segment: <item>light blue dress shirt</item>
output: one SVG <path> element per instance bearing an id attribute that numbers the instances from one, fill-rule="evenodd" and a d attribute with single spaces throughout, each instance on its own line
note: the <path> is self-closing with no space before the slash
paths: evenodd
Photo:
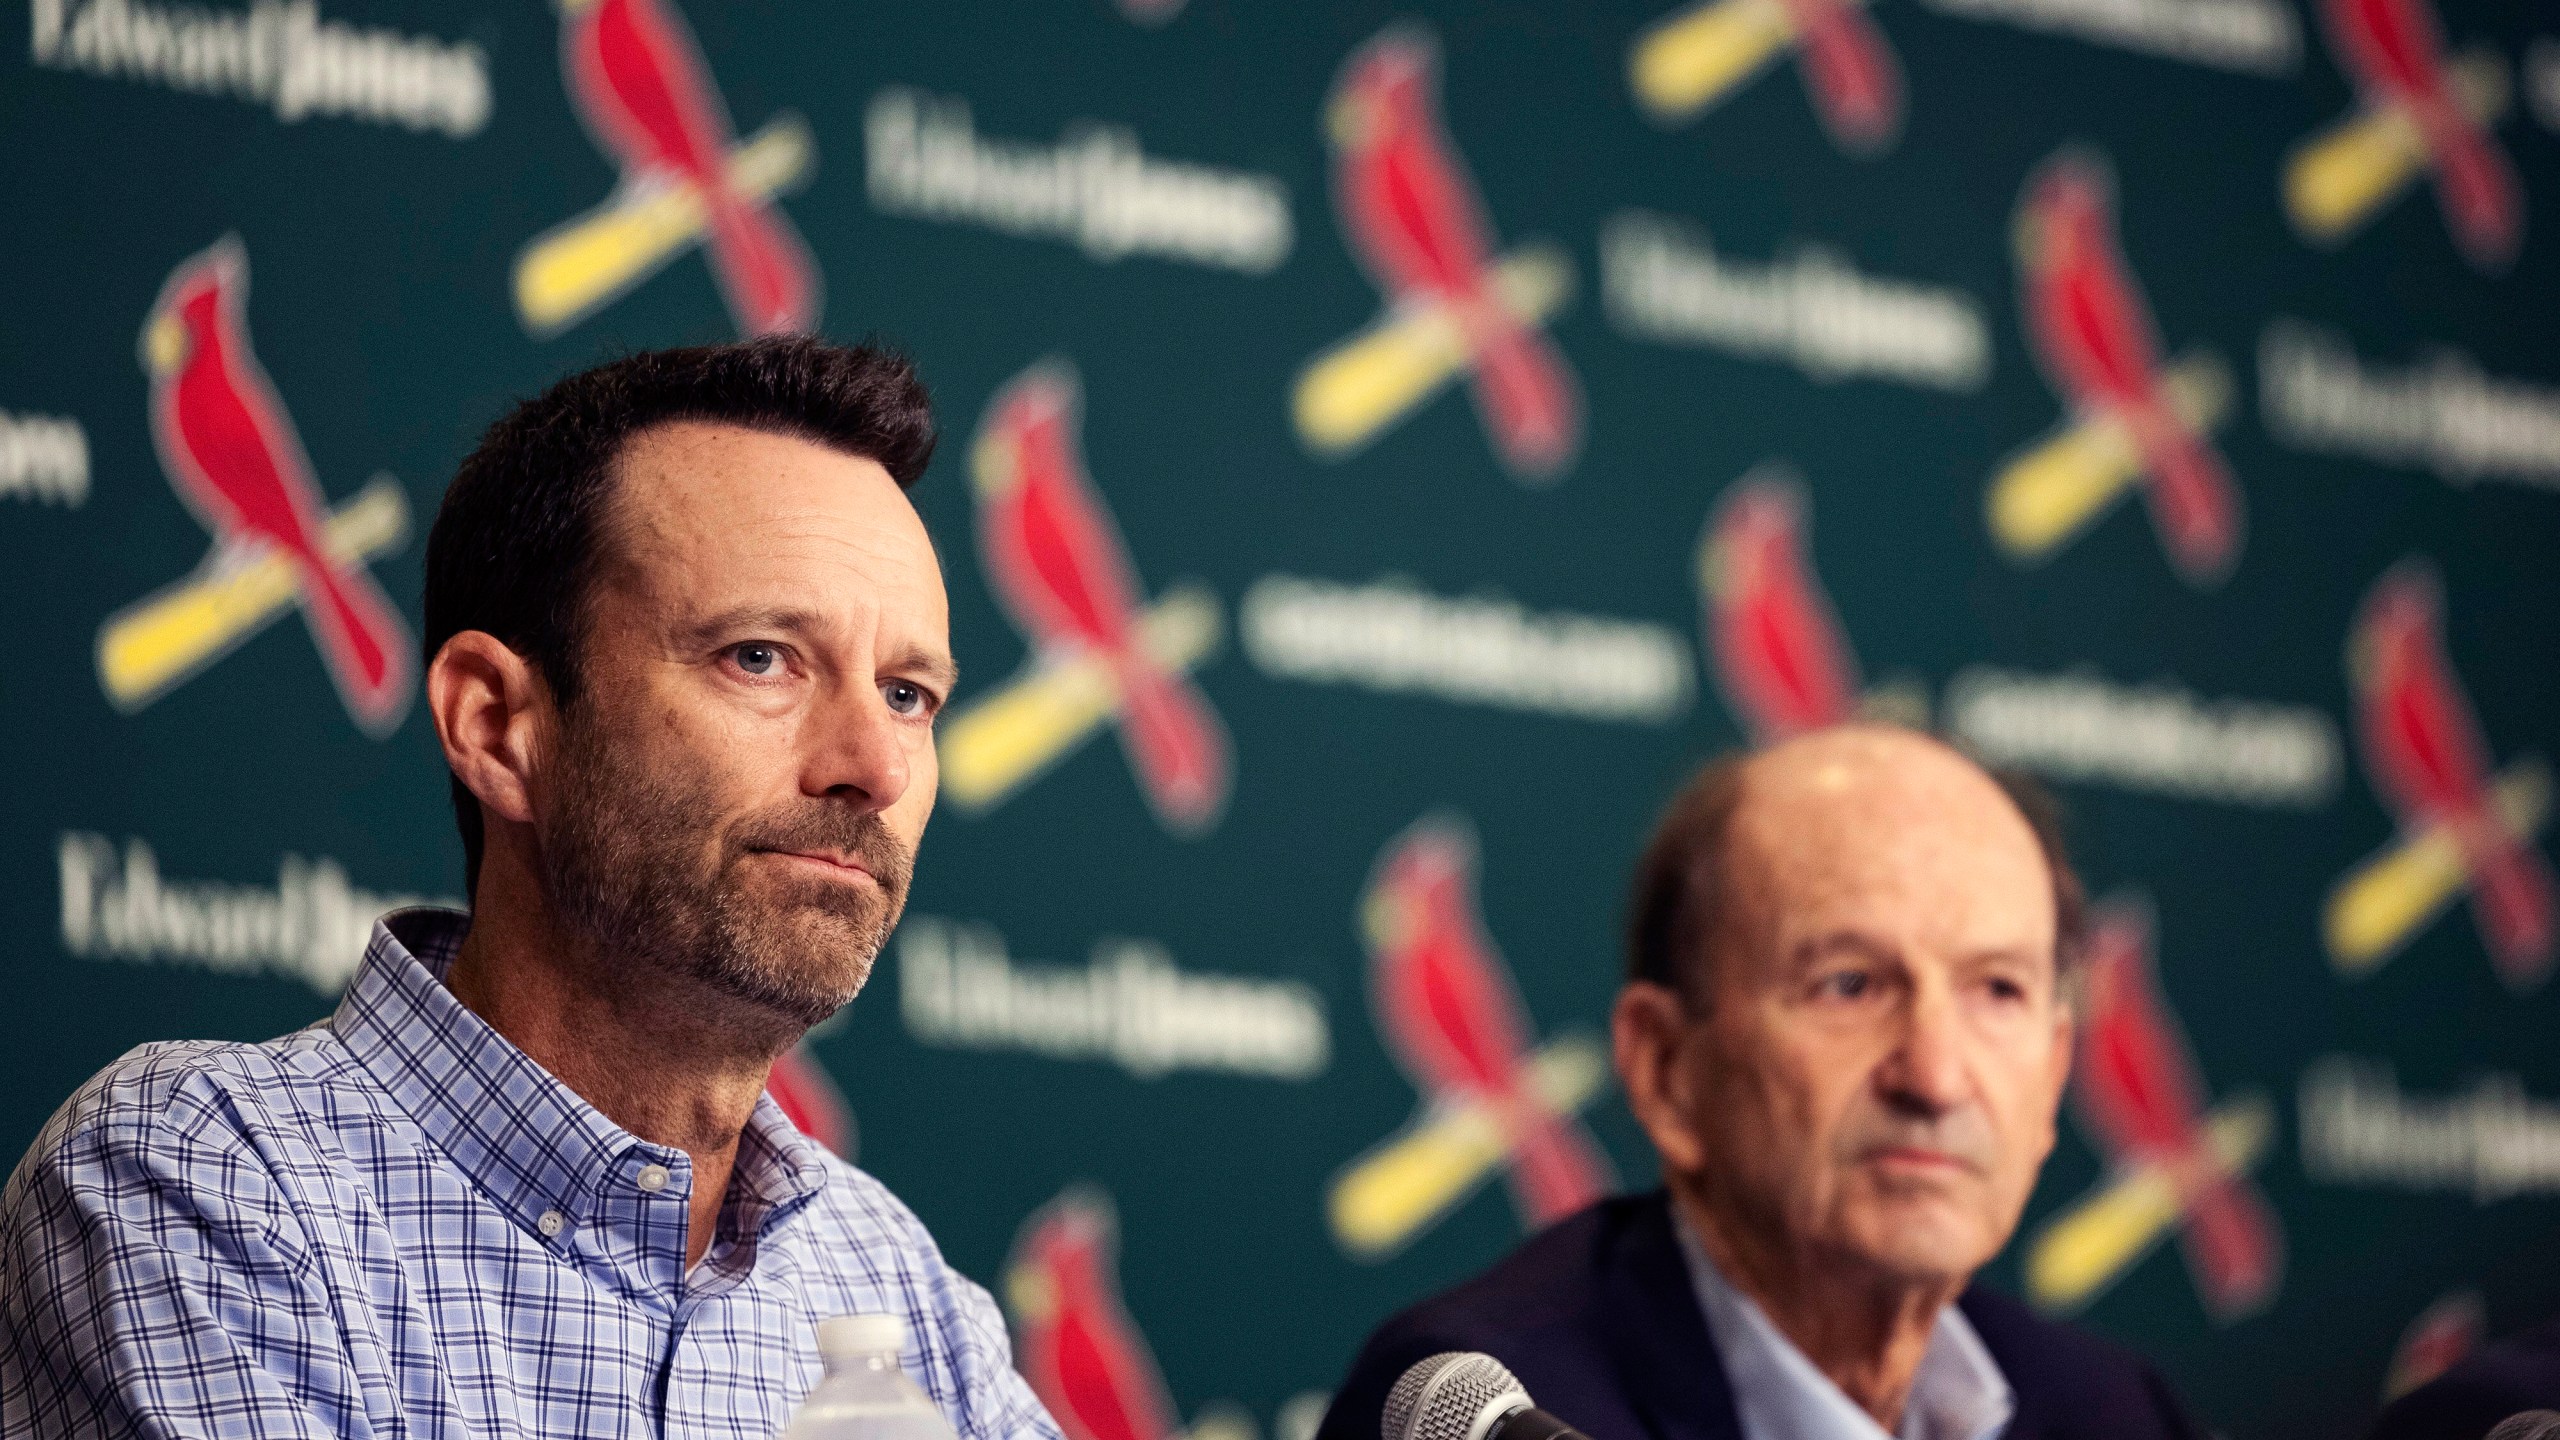
<path id="1" fill-rule="evenodd" d="M 1754 1300 L 1732 1285 L 1710 1260 L 1675 1202 L 1675 1223 L 1692 1282 L 1734 1396 L 1744 1440 L 1896 1440 L 1816 1366 L 1783 1334 Z M 2015 1414 L 2015 1394 L 1970 1323 L 1952 1303 L 1941 1311 L 1913 1380 L 1897 1440 L 1995 1440 Z"/>
<path id="2" fill-rule="evenodd" d="M 820 1376 L 815 1322 L 845 1313 L 895 1313 L 910 1330 L 904 1364 L 964 1440 L 1060 1440 L 1057 1428 L 1013 1368 L 1002 1320 L 987 1293 L 951 1269 L 918 1219 L 882 1186 L 802 1135 L 765 1096 L 745 1129 L 713 1246 L 687 1274 L 689 1157 L 624 1132 L 458 1002 L 442 982 L 469 922 L 455 911 L 409 910 L 385 918 L 333 1018 L 266 1044 L 171 1043 L 139 1048 L 86 1084 L 50 1121 L 0 1196 L 0 1435 L 251 1437 L 709 1437 L 770 1440 Z"/>

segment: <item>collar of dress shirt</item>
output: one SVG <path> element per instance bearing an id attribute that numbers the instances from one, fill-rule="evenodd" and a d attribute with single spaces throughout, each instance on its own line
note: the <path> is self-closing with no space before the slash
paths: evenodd
<path id="1" fill-rule="evenodd" d="M 1729 1283 L 1709 1258 L 1674 1201 L 1675 1224 L 1690 1277 L 1727 1375 L 1745 1440 L 1889 1440 L 1888 1433 L 1811 1362 L 1751 1298 Z M 1975 1330 L 1952 1303 L 1941 1311 L 1913 1380 L 1897 1440 L 1991 1440 L 2007 1426 L 2015 1411 L 2015 1394 Z"/>
<path id="2" fill-rule="evenodd" d="M 423 906 L 391 913 L 378 921 L 365 957 L 330 1024 L 352 1057 L 380 1082 L 421 1129 L 501 1211 L 529 1231 L 549 1237 L 564 1219 L 579 1220 L 598 1181 L 634 1150 L 665 1151 L 620 1128 L 458 1001 L 443 983 L 471 923 L 465 912 Z M 806 1204 L 828 1180 L 821 1147 L 797 1130 L 768 1094 L 760 1097 L 743 1134 L 721 1230 L 728 1243 L 748 1242 Z"/>

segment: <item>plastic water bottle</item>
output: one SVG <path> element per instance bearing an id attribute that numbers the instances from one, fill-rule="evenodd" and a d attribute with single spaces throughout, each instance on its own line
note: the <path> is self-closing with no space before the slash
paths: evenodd
<path id="1" fill-rule="evenodd" d="M 825 1374 L 781 1433 L 780 1440 L 956 1440 L 953 1430 L 925 1392 L 904 1373 L 898 1360 L 907 1342 L 906 1324 L 899 1316 L 874 1314 L 836 1317 L 820 1322 L 816 1331 Z"/>

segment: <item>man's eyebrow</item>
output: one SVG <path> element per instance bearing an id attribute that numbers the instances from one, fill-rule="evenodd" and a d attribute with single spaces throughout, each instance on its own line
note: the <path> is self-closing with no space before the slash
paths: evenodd
<path id="1" fill-rule="evenodd" d="M 748 604 L 734 607 L 682 624 L 677 631 L 679 641 L 688 645 L 704 644 L 743 632 L 793 633 L 806 636 L 828 628 L 820 616 L 809 610 L 793 607 Z"/>
<path id="2" fill-rule="evenodd" d="M 1845 953 L 1871 960 L 1890 960 L 1894 954 L 1893 947 L 1859 931 L 1836 930 L 1809 937 L 1797 944 L 1788 956 L 1790 967 L 1799 972 L 1833 955 Z"/>
<path id="3" fill-rule="evenodd" d="M 920 646 L 909 646 L 899 652 L 887 668 L 919 673 L 923 678 L 936 684 L 947 693 L 957 687 L 959 676 L 959 669 L 956 661 L 946 653 Z"/>
<path id="4" fill-rule="evenodd" d="M 2050 965 L 2052 958 L 2050 951 L 2034 945 L 1994 946 L 1968 952 L 1961 957 L 1961 963 L 1971 966 L 2014 964 L 2032 967 L 2041 959 Z"/>

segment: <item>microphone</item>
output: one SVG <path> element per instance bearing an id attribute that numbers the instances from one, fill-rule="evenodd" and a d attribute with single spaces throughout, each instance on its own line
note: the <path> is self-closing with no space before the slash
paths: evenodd
<path id="1" fill-rule="evenodd" d="M 1561 1419 L 1535 1407 L 1523 1386 L 1506 1367 L 1489 1355 L 1471 1352 L 1447 1352 L 1418 1361 L 1395 1384 L 1385 1402 L 1380 1440 L 1588 1440 Z"/>

